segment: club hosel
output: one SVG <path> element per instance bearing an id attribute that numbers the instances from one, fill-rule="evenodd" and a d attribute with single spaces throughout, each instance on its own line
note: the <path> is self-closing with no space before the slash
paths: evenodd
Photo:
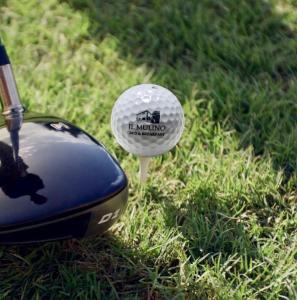
<path id="1" fill-rule="evenodd" d="M 21 127 L 23 116 L 23 107 L 21 103 L 16 83 L 13 72 L 5 47 L 2 45 L 0 45 L 0 93 L 2 104 L 3 110 L 2 114 L 4 115 L 8 131 L 17 130 Z"/>

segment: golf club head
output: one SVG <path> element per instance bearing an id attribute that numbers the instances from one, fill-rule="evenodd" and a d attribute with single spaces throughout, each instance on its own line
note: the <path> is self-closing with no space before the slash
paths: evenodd
<path id="1" fill-rule="evenodd" d="M 25 113 L 20 101 L 11 65 L 4 46 L 0 44 L 0 91 L 3 110 L 3 115 L 0 119 L 0 244 L 15 244 L 39 242 L 70 238 L 79 238 L 102 233 L 108 229 L 119 217 L 125 208 L 128 196 L 127 179 L 123 171 L 117 162 L 100 143 L 80 128 L 60 118 L 29 113 Z"/>
<path id="2" fill-rule="evenodd" d="M 127 200 L 127 179 L 121 167 L 102 145 L 85 132 L 67 121 L 53 117 L 24 114 L 22 127 L 19 131 L 19 146 L 17 160 L 15 157 L 11 135 L 7 129 L 3 120 L 0 129 L 0 243 L 28 243 L 70 238 L 79 238 L 104 232 L 117 220 L 125 208 Z"/>

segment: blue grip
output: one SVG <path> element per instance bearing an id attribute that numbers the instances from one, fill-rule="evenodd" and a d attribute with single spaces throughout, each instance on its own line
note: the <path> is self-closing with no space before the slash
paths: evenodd
<path id="1" fill-rule="evenodd" d="M 8 64 L 10 64 L 10 62 L 5 48 L 4 45 L 0 45 L 0 66 Z"/>

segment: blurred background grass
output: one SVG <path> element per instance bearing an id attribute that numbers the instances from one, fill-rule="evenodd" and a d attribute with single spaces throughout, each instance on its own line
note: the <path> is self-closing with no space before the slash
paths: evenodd
<path id="1" fill-rule="evenodd" d="M 11 57 L 23 102 L 31 110 L 60 116 L 72 121 L 98 138 L 120 161 L 130 180 L 130 196 L 127 211 L 119 223 L 105 236 L 82 241 L 67 241 L 27 247 L 0 247 L 0 298 L 99 299 L 161 299 L 165 298 L 188 299 L 297 299 L 296 283 L 297 263 L 296 231 L 297 143 L 297 53 L 297 2 L 293 0 L 251 1 L 247 0 L 155 1 L 115 1 L 83 0 L 63 1 L 1 0 L 0 16 L 1 34 Z M 152 82 L 163 85 L 175 93 L 183 104 L 186 118 L 186 129 L 177 149 L 153 160 L 151 177 L 146 187 L 141 187 L 136 179 L 137 159 L 123 151 L 115 142 L 110 129 L 110 114 L 114 102 L 121 92 L 132 85 L 145 82 Z"/>

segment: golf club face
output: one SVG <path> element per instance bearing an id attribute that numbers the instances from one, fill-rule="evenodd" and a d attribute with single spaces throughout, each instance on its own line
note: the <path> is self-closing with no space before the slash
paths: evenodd
<path id="1" fill-rule="evenodd" d="M 3 122 L 0 128 L 0 236 L 0 243 L 27 243 L 77 237 L 76 238 L 103 233 L 117 220 L 125 208 L 127 200 L 127 178 L 119 165 L 100 143 L 85 132 L 67 121 L 57 118 L 29 114 L 25 114 L 22 126 L 18 133 L 19 139 L 18 143 L 19 147 L 17 160 L 15 158 L 11 136 Z"/>
<path id="2" fill-rule="evenodd" d="M 0 244 L 15 244 L 39 242 L 70 238 L 79 238 L 104 232 L 117 220 L 125 208 L 128 196 L 127 179 L 122 169 L 116 161 L 101 144 L 84 131 L 72 124 L 60 118 L 23 112 L 11 65 L 4 46 L 0 44 L 0 90 L 3 109 L 3 116 L 0 120 Z"/>

